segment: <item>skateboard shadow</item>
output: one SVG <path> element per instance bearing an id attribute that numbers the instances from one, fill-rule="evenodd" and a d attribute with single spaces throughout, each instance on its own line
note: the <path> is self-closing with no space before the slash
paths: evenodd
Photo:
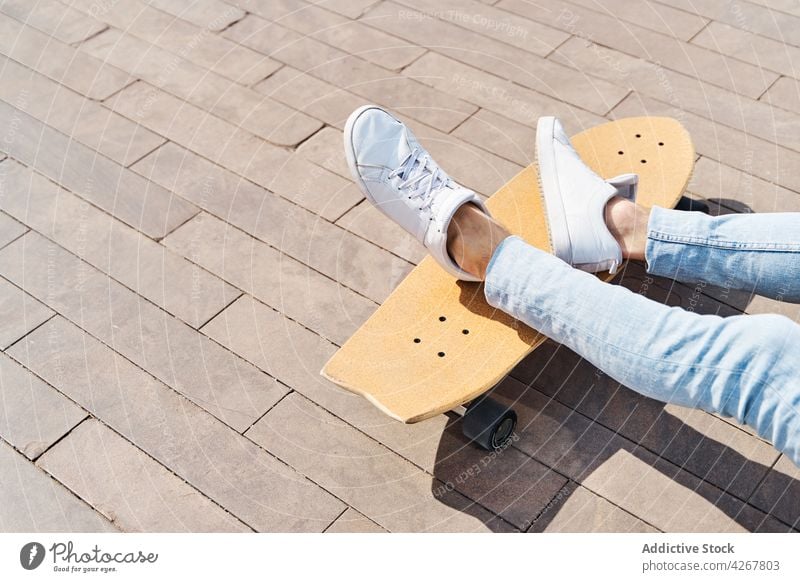
<path id="1" fill-rule="evenodd" d="M 453 414 L 437 448 L 432 492 L 444 503 L 474 516 L 495 531 L 651 531 L 655 528 L 682 531 L 730 530 L 730 519 L 747 531 L 789 531 L 800 526 L 800 482 L 778 469 L 771 469 L 780 454 L 767 442 L 752 436 L 747 429 L 706 413 L 653 401 L 623 386 L 563 346 L 549 340 L 520 363 L 493 391 L 494 398 L 514 407 L 520 417 L 512 446 L 490 454 L 477 448 L 461 434 L 461 419 Z M 704 288 L 698 297 L 697 288 L 646 275 L 643 265 L 630 262 L 619 283 L 655 300 L 672 305 L 692 306 L 694 312 L 733 315 L 747 307 L 751 296 L 723 290 L 725 302 L 714 298 L 715 290 Z"/>

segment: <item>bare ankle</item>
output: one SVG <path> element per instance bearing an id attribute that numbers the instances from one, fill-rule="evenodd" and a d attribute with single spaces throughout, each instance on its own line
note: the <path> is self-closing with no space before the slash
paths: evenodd
<path id="1" fill-rule="evenodd" d="M 484 280 L 489 261 L 499 243 L 510 235 L 503 226 L 472 204 L 466 204 L 457 210 L 448 227 L 448 236 L 447 249 L 454 261 L 463 269 L 471 274 Z"/>
<path id="2" fill-rule="evenodd" d="M 605 213 L 606 223 L 610 231 L 620 246 L 624 258 L 639 260 L 644 260 L 647 237 L 647 225 L 649 220 L 650 210 L 640 206 L 628 200 L 616 196 L 607 203 Z"/>

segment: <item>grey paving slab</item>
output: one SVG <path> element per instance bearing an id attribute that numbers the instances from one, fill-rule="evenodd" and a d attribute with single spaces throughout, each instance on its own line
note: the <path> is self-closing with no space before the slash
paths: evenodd
<path id="1" fill-rule="evenodd" d="M 41 2 L 33 3 L 22 0 L 5 0 L 0 7 L 0 12 L 15 19 L 29 27 L 33 27 L 66 44 L 76 43 L 96 34 L 106 27 L 103 23 L 62 4 L 54 2 Z"/>
<path id="2" fill-rule="evenodd" d="M 90 98 L 102 100 L 108 97 L 134 80 L 125 72 L 77 50 L 69 45 L 53 39 L 47 34 L 25 25 L 14 19 L 4 15 L 0 19 L 0 54 L 5 55 Z"/>
<path id="3" fill-rule="evenodd" d="M 71 6 L 79 9 L 84 17 L 95 14 L 98 20 L 165 49 L 177 55 L 181 55 L 192 62 L 242 85 L 249 85 L 265 78 L 277 70 L 280 64 L 240 45 L 235 44 L 220 36 L 212 33 L 216 27 L 213 22 L 202 26 L 197 26 L 184 19 L 188 5 L 175 17 L 148 3 L 132 0 L 110 4 L 107 10 L 97 10 L 95 0 L 70 0 Z M 221 15 L 238 13 L 236 7 L 231 5 Z M 59 4 L 54 0 L 48 0 L 52 4 Z"/>
<path id="4" fill-rule="evenodd" d="M 551 533 L 655 533 L 657 529 L 639 519 L 585 488 L 570 482 L 551 499 L 543 510 L 532 522 L 528 531 L 532 533 L 546 532 Z"/>
<path id="5" fill-rule="evenodd" d="M 796 529 L 800 529 L 800 469 L 796 466 L 785 456 L 781 457 L 755 492 L 750 501 L 755 506 L 773 515 Z"/>
<path id="6" fill-rule="evenodd" d="M 214 31 L 221 31 L 246 15 L 245 10 L 221 0 L 152 0 L 149 3 L 161 10 L 199 26 Z"/>
<path id="7" fill-rule="evenodd" d="M 4 349 L 52 316 L 54 312 L 28 294 L 4 279 L 0 279 L 0 349 Z"/>
<path id="8" fill-rule="evenodd" d="M 384 529 L 349 507 L 324 533 L 387 533 Z"/>
<path id="9" fill-rule="evenodd" d="M 8 58 L 1 58 L 0 63 L 0 99 L 12 105 L 19 102 L 20 96 L 24 94 L 24 110 L 30 115 L 68 136 L 124 166 L 136 161 L 166 140 L 131 120 L 115 113 L 98 103 Z"/>
<path id="10" fill-rule="evenodd" d="M 202 325 L 238 296 L 239 292 L 208 272 L 198 269 L 188 261 L 78 197 L 62 189 L 39 174 L 10 160 L 3 166 L 5 185 L 16 194 L 0 200 L 1 209 L 109 275 L 139 294 L 194 327 Z"/>
<path id="11" fill-rule="evenodd" d="M 4 354 L 0 354 L 0 436 L 29 459 L 35 459 L 83 420 L 87 417 L 87 413 L 67 398 Z"/>
<path id="12" fill-rule="evenodd" d="M 275 144 L 289 146 L 296 145 L 321 127 L 321 123 L 248 88 L 232 83 L 228 79 L 192 63 L 187 59 L 113 27 L 81 44 L 81 51 L 122 69 L 134 76 L 204 109 L 210 114 L 216 115 L 232 122 Z M 168 69 L 163 68 L 162 63 L 175 63 Z"/>
<path id="13" fill-rule="evenodd" d="M 152 238 L 160 238 L 197 212 L 196 207 L 111 160 L 72 140 L 66 135 L 44 124 L 15 107 L 0 101 L 0 123 L 13 128 L 14 132 L 5 139 L 0 147 L 8 154 L 121 220 Z"/>
<path id="14" fill-rule="evenodd" d="M 0 531 L 9 533 L 14 532 L 75 532 L 115 532 L 120 531 L 105 518 L 25 458 L 4 442 L 0 441 L 0 472 L 3 476 L 3 486 L 0 490 Z"/>
<path id="15" fill-rule="evenodd" d="M 312 330 L 340 345 L 378 308 L 375 303 L 342 286 L 293 259 L 284 255 L 260 241 L 208 214 L 201 214 L 184 225 L 164 240 L 167 246 Z"/>
<path id="16" fill-rule="evenodd" d="M 259 531 L 322 531 L 345 509 L 342 503 L 201 409 L 59 316 L 26 338 L 24 343 L 17 344 L 11 354 L 40 376 L 58 386 L 60 390 L 85 407 L 95 416 L 251 527 Z"/>
<path id="17" fill-rule="evenodd" d="M 298 394 L 290 394 L 247 432 L 247 436 L 333 493 L 363 514 L 390 531 L 479 531 L 512 529 L 483 508 L 445 488 L 438 490 L 439 483 L 409 463 Z M 293 427 L 303 427 L 299 432 Z"/>
<path id="18" fill-rule="evenodd" d="M 252 15 L 248 16 L 225 31 L 224 35 L 286 64 L 331 84 L 348 88 L 361 97 L 405 113 L 411 117 L 445 132 L 449 132 L 475 111 L 475 107 L 459 99 L 416 82 L 409 82 L 383 68 L 285 27 Z M 319 63 L 326 63 L 320 68 Z"/>
<path id="19" fill-rule="evenodd" d="M 136 170 L 156 182 L 181 194 L 216 216 L 234 225 L 282 252 L 378 303 L 383 301 L 412 268 L 410 263 L 286 200 L 250 183 L 196 155 L 172 144 L 167 144 L 136 165 Z"/>
<path id="20" fill-rule="evenodd" d="M 83 423 L 37 461 L 37 465 L 52 475 L 122 530 L 128 532 L 248 532 L 252 530 L 132 444 L 94 418 Z"/>
<path id="21" fill-rule="evenodd" d="M 4 213 L 0 212 L 0 248 L 4 246 L 23 234 L 27 231 L 27 227 Z M 0 168 L 0 176 L 2 176 L 2 168 Z"/>
<path id="22" fill-rule="evenodd" d="M 709 82 L 756 99 L 778 76 L 760 68 L 719 53 L 683 41 L 670 35 L 659 33 L 633 23 L 621 27 L 618 20 L 614 15 L 584 8 L 572 3 L 553 0 L 548 4 L 549 10 L 541 10 L 535 5 L 519 0 L 503 0 L 496 5 L 500 8 L 601 44 L 631 55 L 647 55 L 650 60 L 662 67 L 704 78 Z"/>
<path id="23" fill-rule="evenodd" d="M 69 319 L 218 418 L 238 430 L 245 430 L 288 391 L 285 387 L 203 335 L 38 234 L 32 232 L 0 251 L 0 274 L 21 285 L 32 295 L 43 300 L 58 313 Z"/>

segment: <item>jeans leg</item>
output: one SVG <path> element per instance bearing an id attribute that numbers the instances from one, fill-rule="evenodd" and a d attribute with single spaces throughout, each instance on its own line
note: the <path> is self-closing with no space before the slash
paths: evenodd
<path id="1" fill-rule="evenodd" d="M 646 250 L 648 273 L 691 283 L 703 281 L 716 286 L 742 290 L 774 299 L 800 303 L 800 213 L 776 213 L 720 216 L 714 217 L 696 212 L 683 212 L 655 207 L 652 211 L 648 226 L 648 239 Z"/>
<path id="2" fill-rule="evenodd" d="M 723 318 L 713 315 L 702 315 L 663 305 L 618 286 L 606 284 L 594 276 L 575 269 L 553 256 L 530 246 L 518 237 L 509 237 L 497 248 L 487 270 L 485 293 L 488 302 L 576 352 L 619 382 L 647 396 L 661 401 L 698 408 L 728 416 L 750 426 L 800 466 L 800 326 L 783 316 L 766 314 Z"/>

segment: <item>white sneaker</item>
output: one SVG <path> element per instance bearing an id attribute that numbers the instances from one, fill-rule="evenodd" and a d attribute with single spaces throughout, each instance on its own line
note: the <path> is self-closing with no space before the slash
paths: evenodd
<path id="1" fill-rule="evenodd" d="M 606 181 L 592 171 L 582 160 L 571 144 L 559 120 L 553 117 L 543 117 L 538 120 L 536 151 L 539 172 L 554 254 L 569 264 L 584 271 L 595 272 L 607 270 L 614 275 L 623 260 L 620 246 L 608 230 L 605 220 L 605 208 L 608 200 L 617 194 L 634 202 L 638 183 L 638 175 L 626 173 Z"/>
<path id="2" fill-rule="evenodd" d="M 464 204 L 471 202 L 488 214 L 490 214 L 477 194 L 453 181 L 435 162 L 430 155 L 419 143 L 409 128 L 386 111 L 376 106 L 368 105 L 355 110 L 348 119 L 344 131 L 344 147 L 349 167 L 354 179 L 368 200 L 419 240 L 446 271 L 462 280 L 475 281 L 480 280 L 460 268 L 450 256 L 446 247 L 448 225 L 456 210 Z"/>

